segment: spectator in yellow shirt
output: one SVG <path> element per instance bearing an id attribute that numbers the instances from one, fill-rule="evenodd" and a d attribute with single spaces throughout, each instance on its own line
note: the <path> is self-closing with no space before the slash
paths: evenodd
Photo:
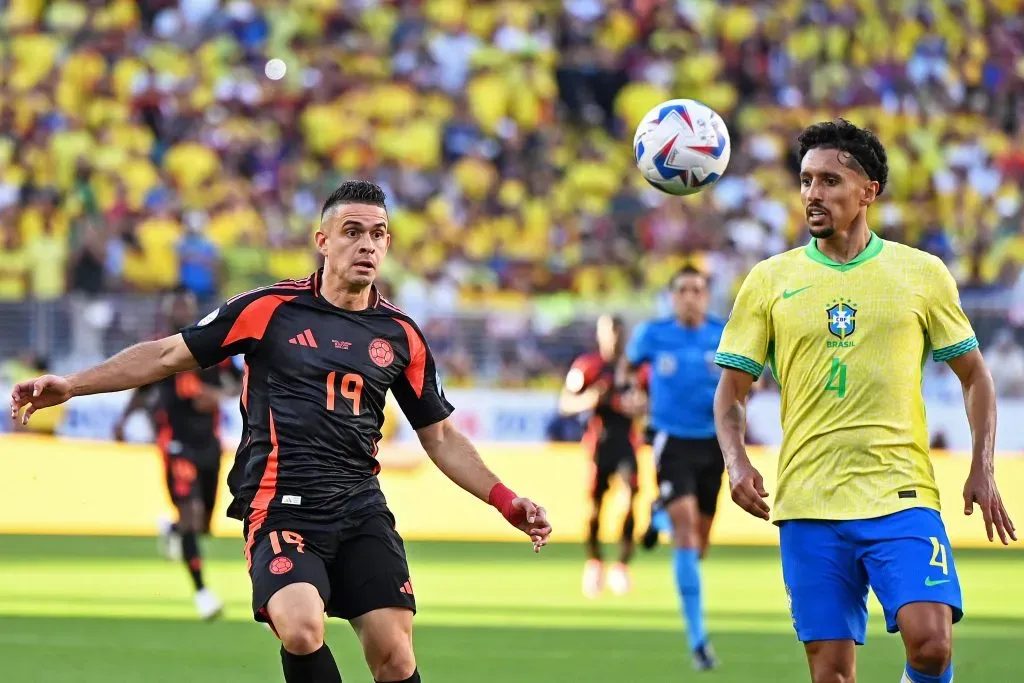
<path id="1" fill-rule="evenodd" d="M 29 259 L 22 245 L 14 219 L 14 210 L 9 210 L 0 214 L 0 260 L 0 301 L 15 302 L 25 299 L 28 291 Z"/>

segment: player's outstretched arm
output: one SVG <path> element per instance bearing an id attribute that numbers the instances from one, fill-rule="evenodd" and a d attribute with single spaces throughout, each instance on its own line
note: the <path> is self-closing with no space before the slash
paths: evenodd
<path id="1" fill-rule="evenodd" d="M 1004 545 L 1017 539 L 1014 526 L 1001 499 L 994 475 L 994 459 L 996 424 L 996 395 L 993 380 L 979 350 L 973 350 L 947 362 L 961 381 L 967 414 L 972 435 L 972 466 L 964 488 L 965 515 L 972 515 L 975 503 L 981 509 L 988 537 L 992 542 L 996 533 Z"/>
<path id="2" fill-rule="evenodd" d="M 143 386 L 163 379 L 178 372 L 197 368 L 198 364 L 186 345 L 180 333 L 160 340 L 141 343 L 124 350 L 99 365 L 69 376 L 46 375 L 17 384 L 11 393 L 11 419 L 16 420 L 21 410 L 27 406 L 21 419 L 22 424 L 27 424 L 32 414 L 37 410 L 63 403 L 75 396 L 114 392 Z"/>
<path id="3" fill-rule="evenodd" d="M 573 416 L 593 410 L 597 407 L 602 392 L 604 387 L 592 386 L 578 393 L 571 390 L 567 387 L 563 387 L 560 395 L 558 404 L 559 412 L 562 416 Z"/>
<path id="4" fill-rule="evenodd" d="M 749 373 L 731 368 L 724 368 L 714 399 L 714 412 L 716 432 L 729 476 L 731 496 L 734 502 L 752 515 L 768 521 L 770 509 L 764 499 L 769 495 L 764 488 L 762 476 L 752 465 L 747 454 L 744 441 L 746 426 L 745 403 L 754 379 Z"/>
<path id="5" fill-rule="evenodd" d="M 547 544 L 551 531 L 545 509 L 527 498 L 519 497 L 501 483 L 497 476 L 486 466 L 472 443 L 447 418 L 434 424 L 417 430 L 418 437 L 426 453 L 438 468 L 452 481 L 468 492 L 498 509 L 509 523 L 529 535 L 536 551 Z"/>

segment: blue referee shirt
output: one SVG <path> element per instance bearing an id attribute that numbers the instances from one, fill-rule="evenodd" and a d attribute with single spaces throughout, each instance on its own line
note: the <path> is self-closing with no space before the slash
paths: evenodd
<path id="1" fill-rule="evenodd" d="M 650 363 L 650 425 L 654 430 L 681 439 L 715 438 L 713 400 L 721 370 L 713 361 L 725 324 L 711 317 L 697 328 L 684 327 L 675 317 L 646 322 L 636 328 L 627 347 L 627 358 L 633 366 Z"/>

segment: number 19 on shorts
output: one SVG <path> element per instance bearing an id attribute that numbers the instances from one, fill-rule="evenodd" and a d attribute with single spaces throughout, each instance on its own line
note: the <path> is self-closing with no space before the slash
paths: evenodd
<path id="1" fill-rule="evenodd" d="M 847 365 L 838 358 L 832 358 L 828 378 L 825 387 L 825 391 L 834 391 L 839 399 L 845 398 L 847 391 Z"/>

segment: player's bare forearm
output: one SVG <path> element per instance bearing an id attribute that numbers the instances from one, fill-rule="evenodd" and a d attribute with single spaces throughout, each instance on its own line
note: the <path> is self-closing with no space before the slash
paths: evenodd
<path id="1" fill-rule="evenodd" d="M 964 487 L 965 515 L 972 515 L 976 504 L 980 508 L 989 541 L 994 541 L 996 537 L 1004 544 L 1017 540 L 1014 525 L 1001 498 L 994 475 L 994 458 L 996 423 L 996 397 L 993 379 L 979 351 L 975 349 L 970 352 L 948 362 L 962 383 L 966 410 L 972 434 L 972 466 Z"/>
<path id="2" fill-rule="evenodd" d="M 746 416 L 745 403 L 754 380 L 752 375 L 739 370 L 725 369 L 716 390 L 714 405 L 716 432 L 723 455 L 729 479 L 731 497 L 735 503 L 752 515 L 765 520 L 770 519 L 770 508 L 764 499 L 768 497 L 761 474 L 753 467 L 746 453 L 745 444 Z"/>
<path id="3" fill-rule="evenodd" d="M 473 444 L 447 419 L 416 431 L 420 442 L 429 457 L 442 473 L 460 487 L 485 502 L 489 502 L 489 494 L 499 479 L 485 464 Z"/>
<path id="4" fill-rule="evenodd" d="M 592 387 L 578 393 L 571 392 L 567 389 L 563 389 L 559 398 L 559 411 L 561 415 L 566 416 L 578 415 L 585 412 L 595 409 L 598 404 L 600 397 L 600 393 L 596 388 Z"/>
<path id="5" fill-rule="evenodd" d="M 745 446 L 746 416 L 745 406 L 747 396 L 753 382 L 753 377 L 747 373 L 737 370 L 725 369 L 719 382 L 714 399 L 714 416 L 717 437 L 727 466 L 732 463 L 745 461 L 747 457 Z"/>
<path id="6" fill-rule="evenodd" d="M 961 381 L 967 415 L 972 435 L 972 470 L 990 473 L 994 471 L 994 457 L 997 416 L 996 395 L 993 379 L 979 351 L 976 349 L 949 362 L 951 368 Z"/>
<path id="7" fill-rule="evenodd" d="M 159 381 L 175 373 L 197 368 L 198 364 L 189 351 L 182 337 L 178 334 L 158 340 L 138 344 L 128 348 L 96 366 L 67 377 L 71 396 L 78 396 L 114 392 L 136 388 Z"/>

